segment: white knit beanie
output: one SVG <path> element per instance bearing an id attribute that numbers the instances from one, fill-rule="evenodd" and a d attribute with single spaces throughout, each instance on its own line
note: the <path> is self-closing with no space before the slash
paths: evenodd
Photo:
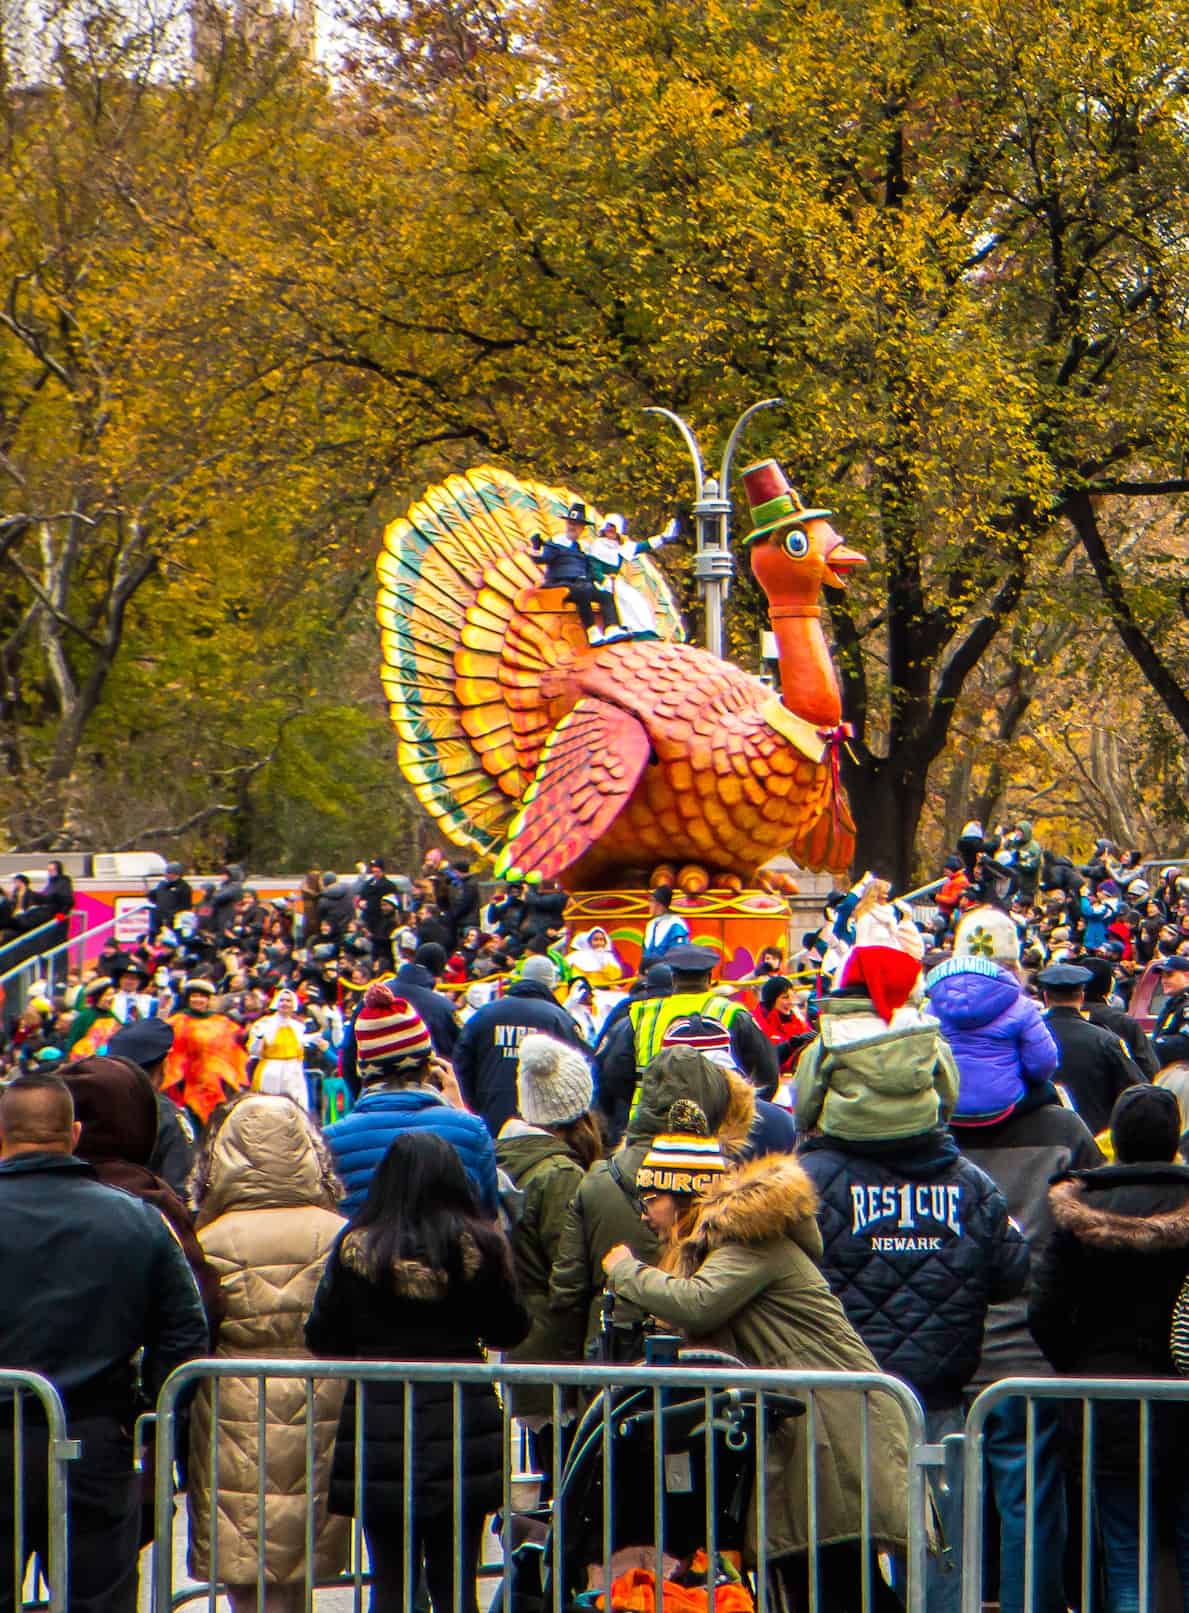
<path id="1" fill-rule="evenodd" d="M 580 1051 L 544 1034 L 530 1032 L 521 1040 L 518 1051 L 517 1090 L 519 1115 L 527 1124 L 544 1127 L 566 1124 L 575 1120 L 589 1109 L 593 1098 L 593 1083 L 588 1063 Z"/>
<path id="2" fill-rule="evenodd" d="M 984 906 L 967 910 L 956 928 L 953 951 L 955 957 L 974 956 L 988 958 L 999 963 L 1018 963 L 1020 955 L 1020 934 L 1010 915 L 997 908 Z"/>

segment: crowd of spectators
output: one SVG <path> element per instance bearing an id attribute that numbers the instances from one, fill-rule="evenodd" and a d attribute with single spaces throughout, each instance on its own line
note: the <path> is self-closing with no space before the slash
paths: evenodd
<path id="1" fill-rule="evenodd" d="M 237 867 L 195 892 L 175 865 L 153 893 L 153 919 L 140 947 L 109 946 L 77 1002 L 35 1000 L 14 1038 L 12 1078 L 0 1103 L 0 1207 L 16 1270 L 36 1267 L 39 1239 L 60 1240 L 52 1292 L 0 1326 L 0 1360 L 54 1370 L 72 1417 L 125 1427 L 136 1393 L 98 1357 L 164 1334 L 174 1345 L 145 1353 L 145 1395 L 176 1361 L 206 1352 L 476 1361 L 489 1346 L 532 1362 L 637 1358 L 655 1322 L 702 1343 L 725 1334 L 744 1363 L 792 1371 L 891 1371 L 918 1393 L 933 1443 L 961 1430 L 972 1395 L 1007 1376 L 1165 1377 L 1189 1362 L 1189 880 L 1172 864 L 1149 882 L 1139 856 L 1101 842 L 1087 865 L 1045 854 L 1026 825 L 988 835 L 969 824 L 936 889 L 910 907 L 872 874 L 831 896 L 791 957 L 772 947 L 747 983 L 716 982 L 717 954 L 688 940 L 669 891 L 655 892 L 645 954 L 633 979 L 602 930 L 571 936 L 558 889 L 510 887 L 484 906 L 473 873 L 432 853 L 416 878 L 391 877 L 377 860 L 349 880 L 309 874 L 299 904 L 261 900 Z M 1140 1546 L 1189 1541 L 1189 1449 L 1180 1408 L 1166 1408 L 1146 1458 L 1161 1504 L 1142 1529 L 1136 1505 L 1134 1420 L 1114 1419 L 1086 1459 L 1055 1404 L 1009 1398 L 987 1417 L 988 1494 L 998 1518 L 998 1602 L 1010 1613 L 1054 1613 L 1073 1604 L 1063 1568 L 1078 1525 L 1068 1500 L 1086 1477 L 1108 1608 L 1136 1607 Z M 447 1387 L 423 1397 L 410 1461 L 401 1386 L 372 1393 L 361 1426 L 353 1396 L 319 1402 L 313 1435 L 318 1575 L 340 1570 L 360 1459 L 368 1480 L 362 1521 L 381 1607 L 405 1600 L 404 1483 L 415 1474 L 414 1542 L 434 1603 L 475 1609 L 481 1525 L 502 1491 L 500 1411 L 488 1387 L 467 1385 L 464 1495 L 452 1493 Z M 305 1544 L 282 1501 L 300 1482 L 284 1452 L 247 1443 L 236 1391 L 195 1408 L 191 1472 L 224 1440 L 235 1471 L 191 1482 L 190 1567 L 201 1578 L 217 1547 L 234 1608 L 254 1606 L 259 1494 L 265 1495 L 268 1607 L 302 1606 Z M 899 1414 L 872 1416 L 873 1479 L 865 1499 L 846 1455 L 858 1432 L 841 1401 L 822 1393 L 815 1460 L 829 1537 L 815 1568 L 832 1609 L 901 1605 L 908 1450 Z M 135 1574 L 136 1477 L 92 1496 L 84 1461 L 75 1497 L 76 1583 Z M 782 1434 L 768 1500 L 772 1567 L 794 1608 L 807 1604 L 804 1424 Z M 94 1289 L 95 1238 L 108 1222 L 162 1289 L 120 1272 L 119 1322 L 84 1349 L 65 1336 L 72 1280 Z M 962 1527 L 953 1491 L 938 1488 L 929 1613 L 958 1607 Z M 170 1221 L 177 1253 L 94 1200 L 93 1182 L 117 1184 Z M 542 1473 L 551 1472 L 561 1400 L 515 1394 Z M 1127 1009 L 1141 970 L 1162 985 L 1152 1036 Z M 264 1422 L 285 1429 L 285 1385 L 268 1387 Z M 75 1251 L 65 1234 L 81 1210 L 94 1221 Z M 887 1549 L 883 1568 L 863 1556 L 864 1529 Z M 190 1268 L 202 1313 L 179 1283 L 178 1258 Z M 38 1183 L 59 1194 L 50 1226 Z"/>

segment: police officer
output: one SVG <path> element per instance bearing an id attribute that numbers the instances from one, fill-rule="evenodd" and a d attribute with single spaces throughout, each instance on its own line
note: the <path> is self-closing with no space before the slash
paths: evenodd
<path id="1" fill-rule="evenodd" d="M 1048 966 L 1035 977 L 1043 992 L 1046 1008 L 1044 1018 L 1059 1050 L 1059 1064 L 1053 1080 L 1063 1089 L 1091 1132 L 1097 1135 L 1107 1128 L 1115 1099 L 1126 1088 L 1144 1081 L 1118 1034 L 1089 1022 L 1082 1012 L 1085 988 L 1092 979 L 1091 971 L 1077 964 L 1062 962 Z"/>
<path id="2" fill-rule="evenodd" d="M 1166 996 L 1163 1008 L 1152 1035 L 1152 1040 L 1161 1068 L 1174 1063 L 1189 1062 L 1189 956 L 1174 954 L 1157 960 L 1152 966 L 1153 970 L 1161 975 Z"/>
<path id="3" fill-rule="evenodd" d="M 197 1143 L 197 1131 L 189 1112 L 161 1092 L 166 1060 L 174 1041 L 174 1028 L 166 1019 L 152 1018 L 122 1026 L 112 1037 L 105 1050 L 108 1056 L 130 1062 L 143 1070 L 153 1086 L 158 1114 L 158 1135 L 147 1167 L 163 1179 L 185 1203 L 188 1179 Z"/>
<path id="4" fill-rule="evenodd" d="M 779 1065 L 776 1049 L 741 1003 L 712 989 L 711 976 L 720 959 L 714 949 L 687 943 L 667 950 L 664 959 L 672 971 L 673 989 L 671 995 L 636 1001 L 608 1038 L 600 1063 L 599 1105 L 607 1115 L 613 1130 L 622 1129 L 640 1073 L 661 1049 L 667 1029 L 675 1022 L 695 1015 L 724 1025 L 729 1034 L 735 1063 L 761 1096 L 771 1098 L 779 1081 Z"/>

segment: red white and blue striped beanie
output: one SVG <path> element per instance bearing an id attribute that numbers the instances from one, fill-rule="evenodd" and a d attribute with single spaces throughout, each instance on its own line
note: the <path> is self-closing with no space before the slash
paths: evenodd
<path id="1" fill-rule="evenodd" d="M 354 1029 L 359 1066 L 380 1064 L 391 1065 L 420 1064 L 432 1054 L 432 1041 L 425 1023 L 409 1001 L 396 995 L 385 983 L 374 983 L 367 989 Z"/>

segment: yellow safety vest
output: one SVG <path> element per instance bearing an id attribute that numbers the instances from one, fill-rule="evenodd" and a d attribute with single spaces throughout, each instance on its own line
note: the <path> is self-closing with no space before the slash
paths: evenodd
<path id="1" fill-rule="evenodd" d="M 661 1048 L 665 1033 L 673 1023 L 696 1013 L 729 1027 L 744 1005 L 728 997 L 708 990 L 674 994 L 667 997 L 648 999 L 632 1004 L 628 1011 L 633 1033 L 637 1078 Z M 640 1085 L 638 1078 L 630 1109 L 630 1118 L 634 1118 L 639 1102 Z"/>

